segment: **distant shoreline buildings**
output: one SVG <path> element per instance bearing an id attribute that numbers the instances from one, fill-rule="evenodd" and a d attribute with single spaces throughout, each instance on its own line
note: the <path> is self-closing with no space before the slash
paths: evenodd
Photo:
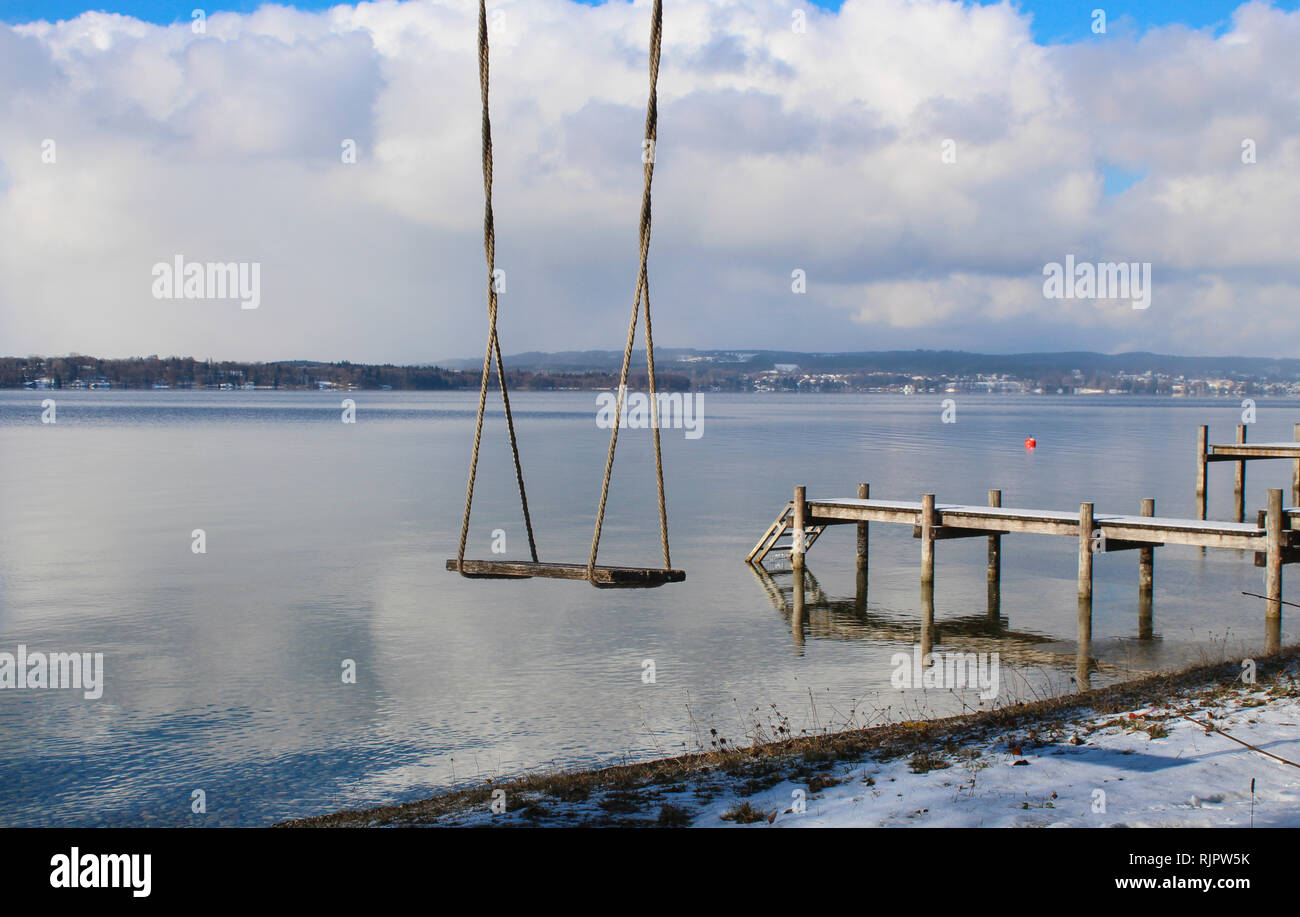
<path id="1" fill-rule="evenodd" d="M 1300 397 L 1300 361 L 1246 361 L 1267 364 L 1262 371 L 1180 372 L 1157 368 L 1115 370 L 1095 365 L 1059 368 L 1051 365 L 1052 355 L 986 355 L 916 351 L 913 363 L 1033 362 L 1032 370 L 992 372 L 935 368 L 915 371 L 872 364 L 905 363 L 909 354 L 809 354 L 805 364 L 759 352 L 717 351 L 671 351 L 658 361 L 657 382 L 660 390 L 753 393 L 839 393 L 1065 395 L 1135 395 L 1181 397 Z M 149 357 L 107 360 L 73 354 L 65 357 L 0 357 L 0 388 L 36 390 L 189 390 L 238 391 L 477 390 L 482 375 L 478 368 L 286 361 L 269 363 Z M 530 354 L 508 359 L 507 384 L 520 391 L 575 391 L 612 389 L 618 386 L 617 354 L 596 353 L 576 355 Z M 1158 361 L 1212 361 L 1216 359 L 1134 355 Z M 630 386 L 644 388 L 647 382 L 643 368 L 629 376 Z M 1100 363 L 1119 359 L 1108 355 L 1067 354 Z"/>

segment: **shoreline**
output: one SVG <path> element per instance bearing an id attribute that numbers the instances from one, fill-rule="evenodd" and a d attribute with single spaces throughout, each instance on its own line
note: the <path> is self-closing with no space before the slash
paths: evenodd
<path id="1" fill-rule="evenodd" d="M 757 824 L 853 826 L 896 823 L 895 798 L 964 797 L 966 814 L 984 824 L 1129 824 L 1136 807 L 1106 817 L 1103 789 L 1101 813 L 1096 812 L 1097 783 L 1113 786 L 1147 776 L 1159 790 L 1135 821 L 1156 824 L 1201 823 L 1241 792 L 1233 767 L 1266 774 L 1270 797 L 1250 795 L 1250 819 L 1300 825 L 1300 747 L 1275 751 L 1249 741 L 1253 731 L 1272 727 L 1271 744 L 1300 739 L 1300 652 L 1299 644 L 1256 657 L 1256 683 L 1244 684 L 1240 662 L 1209 663 L 1082 692 L 933 720 L 903 722 L 595 769 L 517 776 L 402 804 L 339 812 L 281 822 L 272 827 L 497 826 L 664 826 Z M 902 813 L 906 824 L 927 824 L 958 816 L 946 804 Z M 1184 789 L 1178 781 L 1202 784 L 1205 770 L 1234 786 L 1230 793 Z M 1212 738 L 1203 763 L 1189 749 L 1201 735 Z M 1061 789 L 1044 790 L 1042 799 L 1029 798 L 1044 779 Z M 878 787 L 888 782 L 905 791 L 887 798 Z M 1125 771 L 1119 757 L 1142 753 Z M 1096 818 L 1072 815 L 1081 805 Z M 1008 800 L 1023 790 L 1025 801 Z"/>

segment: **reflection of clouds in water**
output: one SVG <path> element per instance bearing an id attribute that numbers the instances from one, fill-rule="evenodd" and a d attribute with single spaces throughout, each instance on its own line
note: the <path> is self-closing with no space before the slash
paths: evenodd
<path id="1" fill-rule="evenodd" d="M 42 812 L 69 825 L 153 813 L 160 823 L 190 824 L 189 791 L 207 789 L 212 823 L 256 823 L 348 805 L 411 798 L 477 775 L 602 763 L 694 749 L 696 724 L 738 741 L 772 703 L 803 727 L 842 721 L 850 708 L 903 710 L 888 687 L 890 654 L 917 641 L 921 618 L 918 547 L 905 526 L 872 525 L 868 614 L 856 613 L 852 526 L 828 530 L 809 557 L 823 600 L 808 594 L 801 655 L 791 629 L 741 559 L 800 480 L 820 494 L 848 493 L 865 477 L 876 496 L 909 499 L 933 489 L 942 502 L 983 502 L 988 487 L 1003 487 L 1005 504 L 1065 508 L 1074 498 L 1095 500 L 1099 511 L 1136 510 L 1140 496 L 1155 496 L 1159 508 L 1191 505 L 1185 464 L 1191 419 L 1221 408 L 1218 402 L 1094 401 L 960 396 L 960 424 L 941 425 L 936 399 L 709 395 L 710 424 L 699 441 L 664 440 L 673 558 L 690 573 L 687 583 L 645 591 L 599 591 L 577 583 L 465 581 L 441 568 L 457 542 L 476 393 L 357 392 L 358 424 L 338 423 L 337 398 L 313 393 L 87 392 L 61 400 L 58 429 L 43 428 L 29 410 L 34 393 L 0 393 L 0 598 L 5 642 L 105 652 L 106 698 L 95 705 L 0 696 L 0 730 L 21 740 L 0 742 L 0 812 Z M 934 625 L 938 649 L 1003 652 L 1006 670 L 1068 671 L 1075 642 L 1076 547 L 1067 539 L 1003 538 L 1003 586 L 997 627 L 986 620 L 983 539 L 944 541 L 937 549 Z M 1259 585 L 1247 560 L 1167 548 L 1157 551 L 1153 639 L 1138 642 L 1136 557 L 1116 555 L 1097 560 L 1093 651 L 1096 681 L 1209 646 L 1226 631 L 1254 640 L 1262 612 L 1227 599 Z M 519 394 L 519 432 L 542 559 L 586 558 L 608 436 L 596 427 L 592 393 Z M 603 559 L 634 562 L 658 551 L 653 464 L 645 441 L 619 455 Z M 503 426 L 497 417 L 485 442 L 470 538 L 486 552 L 494 529 L 505 528 L 515 557 L 525 544 Z M 1261 409 L 1259 440 L 1289 438 L 1291 418 Z M 1053 446 L 1027 464 L 1021 444 L 1026 428 Z M 1290 467 L 1260 468 L 1258 486 L 1289 486 Z M 949 700 L 932 694 L 907 712 L 936 714 Z M 358 684 L 341 683 L 341 659 L 357 660 Z M 206 529 L 208 554 L 191 554 L 191 530 Z M 642 659 L 656 660 L 657 684 L 641 683 Z M 1118 450 L 1130 456 L 1122 465 L 1095 460 Z M 1226 509 L 1231 487 L 1211 488 Z"/>

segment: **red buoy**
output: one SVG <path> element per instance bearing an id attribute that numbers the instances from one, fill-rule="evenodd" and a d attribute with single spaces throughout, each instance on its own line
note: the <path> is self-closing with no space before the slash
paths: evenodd
<path id="1" fill-rule="evenodd" d="M 1025 449 L 1031 451 L 1035 449 L 1037 444 L 1035 438 L 1031 435 L 1025 439 L 1024 443 Z"/>

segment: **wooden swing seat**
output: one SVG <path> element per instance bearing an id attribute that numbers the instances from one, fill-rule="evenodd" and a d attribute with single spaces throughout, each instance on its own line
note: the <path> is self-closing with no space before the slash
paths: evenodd
<path id="1" fill-rule="evenodd" d="M 462 575 L 473 578 L 518 579 L 537 577 L 576 580 L 587 580 L 587 564 L 496 560 L 475 560 L 465 559 Z M 594 569 L 594 585 L 604 588 L 653 588 L 667 583 L 684 581 L 686 575 L 684 570 L 658 568 L 597 565 Z M 448 558 L 445 568 L 454 572 L 458 571 L 458 560 Z"/>

